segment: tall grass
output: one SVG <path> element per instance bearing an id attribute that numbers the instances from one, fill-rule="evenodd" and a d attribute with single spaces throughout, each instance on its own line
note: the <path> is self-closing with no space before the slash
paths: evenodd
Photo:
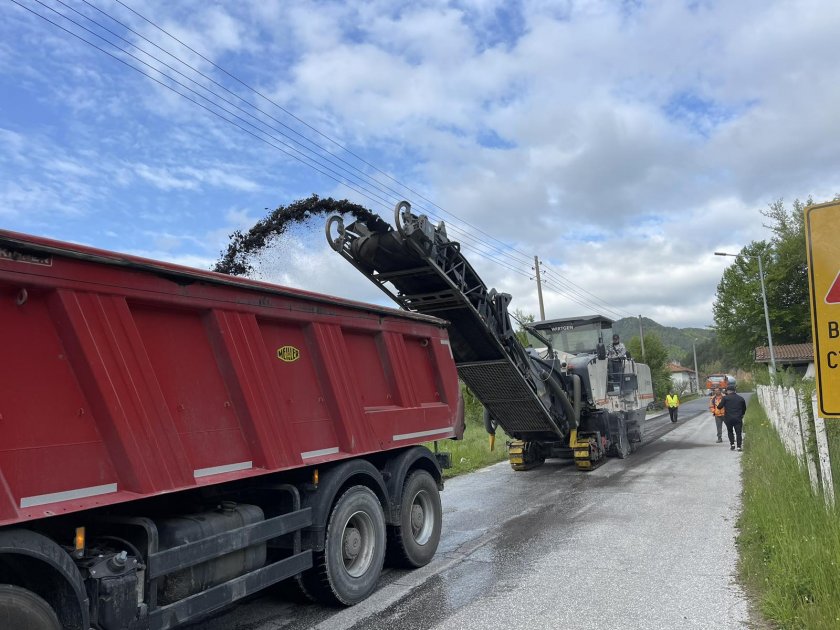
<path id="1" fill-rule="evenodd" d="M 832 478 L 836 500 L 840 502 L 840 420 L 826 420 L 826 431 L 829 450 Z"/>
<path id="2" fill-rule="evenodd" d="M 786 629 L 828 630 L 840 628 L 840 510 L 827 510 L 821 496 L 812 494 L 807 471 L 785 450 L 757 400 L 752 398 L 744 424 L 748 435 L 743 460 L 743 512 L 739 521 L 740 573 L 745 584 L 757 595 L 761 611 L 767 619 Z"/>
<path id="3" fill-rule="evenodd" d="M 474 471 L 484 467 L 507 459 L 507 452 L 505 443 L 508 438 L 500 428 L 496 432 L 496 441 L 494 450 L 490 452 L 488 436 L 481 423 L 476 423 L 468 421 L 464 439 L 459 441 L 449 440 L 437 442 L 440 451 L 452 453 L 452 467 L 444 471 L 444 478 L 450 478 L 462 474 Z M 433 444 L 428 444 L 429 448 L 434 448 Z"/>
<path id="4" fill-rule="evenodd" d="M 483 407 L 466 386 L 462 382 L 461 389 L 465 404 L 466 428 L 463 440 L 458 441 L 450 440 L 441 441 L 437 442 L 439 451 L 452 453 L 452 468 L 444 470 L 444 477 L 449 478 L 462 474 L 474 471 L 484 467 L 507 459 L 507 452 L 505 443 L 509 438 L 500 427 L 496 430 L 495 447 L 491 452 L 489 446 L 489 437 L 484 427 L 483 420 Z M 434 443 L 428 443 L 427 447 L 434 449 Z"/>

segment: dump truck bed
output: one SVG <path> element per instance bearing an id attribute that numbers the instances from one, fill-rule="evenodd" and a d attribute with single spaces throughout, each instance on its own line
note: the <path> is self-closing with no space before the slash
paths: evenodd
<path id="1" fill-rule="evenodd" d="M 458 435 L 464 430 L 457 376 L 444 321 L 440 319 L 0 230 L 0 525 L 12 523 L 383 451 Z"/>

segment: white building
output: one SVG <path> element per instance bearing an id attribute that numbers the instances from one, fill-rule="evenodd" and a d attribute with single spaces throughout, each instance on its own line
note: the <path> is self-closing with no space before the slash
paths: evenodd
<path id="1" fill-rule="evenodd" d="M 675 363 L 669 363 L 668 368 L 670 373 L 671 383 L 675 390 L 678 394 L 695 393 L 698 391 L 698 384 L 697 375 L 694 370 L 688 368 Z"/>

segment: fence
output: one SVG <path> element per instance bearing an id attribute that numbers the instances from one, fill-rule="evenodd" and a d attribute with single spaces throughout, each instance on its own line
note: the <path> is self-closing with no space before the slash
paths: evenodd
<path id="1" fill-rule="evenodd" d="M 756 392 L 762 406 L 788 452 L 796 456 L 801 464 L 807 466 L 812 489 L 817 493 L 822 490 L 827 505 L 834 506 L 835 498 L 825 420 L 818 415 L 815 394 L 809 403 L 813 413 L 813 424 L 805 402 L 797 391 L 791 387 L 759 385 Z M 816 453 L 809 445 L 816 444 Z"/>

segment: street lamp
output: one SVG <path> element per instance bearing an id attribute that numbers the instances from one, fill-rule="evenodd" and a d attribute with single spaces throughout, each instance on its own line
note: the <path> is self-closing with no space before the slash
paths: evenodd
<path id="1" fill-rule="evenodd" d="M 762 295 L 765 320 L 768 338 L 768 344 L 770 356 L 771 372 L 774 376 L 776 372 L 776 365 L 768 310 L 762 262 L 760 254 L 751 255 L 739 254 L 745 258 L 755 257 L 758 261 L 759 272 Z M 713 252 L 717 256 L 724 256 L 737 257 L 740 255 L 721 252 Z"/>

